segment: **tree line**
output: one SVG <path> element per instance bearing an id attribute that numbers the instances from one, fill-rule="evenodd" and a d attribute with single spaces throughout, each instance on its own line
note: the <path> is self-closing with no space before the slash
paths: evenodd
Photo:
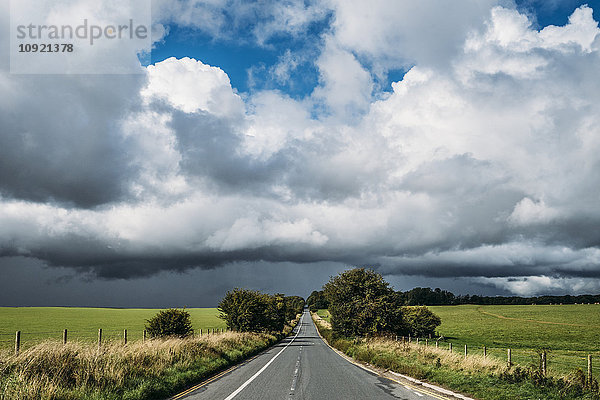
<path id="1" fill-rule="evenodd" d="M 600 303 L 600 295 L 576 295 L 526 297 L 512 296 L 497 296 L 465 295 L 455 295 L 451 292 L 446 290 L 417 287 L 411 290 L 404 292 L 400 291 L 396 292 L 404 305 L 409 306 L 416 306 L 421 305 L 425 306 L 448 305 L 474 304 L 481 305 L 519 305 L 538 304 L 542 305 L 557 304 L 565 304 Z M 313 313 L 318 309 L 324 309 L 328 308 L 328 303 L 322 290 L 320 291 L 313 291 L 307 299 L 307 304 Z"/>
<path id="2" fill-rule="evenodd" d="M 600 294 L 596 295 L 583 295 L 543 296 L 531 297 L 509 296 L 497 296 L 465 295 L 455 295 L 451 292 L 439 289 L 423 288 L 418 287 L 406 292 L 401 293 L 406 305 L 455 305 L 466 304 L 489 305 L 522 305 L 535 304 L 546 305 L 553 304 L 600 303 Z"/>

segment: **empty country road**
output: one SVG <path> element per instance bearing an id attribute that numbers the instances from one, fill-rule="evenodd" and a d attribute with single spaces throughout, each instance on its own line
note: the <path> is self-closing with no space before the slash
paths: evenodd
<path id="1" fill-rule="evenodd" d="M 318 400 L 346 400 L 361 399 L 370 400 L 399 399 L 412 400 L 447 399 L 448 397 L 435 393 L 430 394 L 417 388 L 411 388 L 368 371 L 346 360 L 330 348 L 319 336 L 308 311 L 304 311 L 302 318 L 296 328 L 295 334 L 256 357 L 191 389 L 173 397 L 172 399 L 201 400 L 295 400 L 313 399 Z"/>

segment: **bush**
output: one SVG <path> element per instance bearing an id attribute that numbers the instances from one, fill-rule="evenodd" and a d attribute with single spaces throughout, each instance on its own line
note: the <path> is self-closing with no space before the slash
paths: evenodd
<path id="1" fill-rule="evenodd" d="M 162 310 L 152 318 L 146 321 L 145 328 L 150 337 L 166 337 L 170 336 L 185 337 L 192 335 L 193 331 L 190 315 L 185 309 L 168 309 L 166 310 Z"/>
<path id="2" fill-rule="evenodd" d="M 422 306 L 410 306 L 408 307 L 403 307 L 402 311 L 405 324 L 410 334 L 417 337 L 423 337 L 435 333 L 435 329 L 441 324 L 441 319 L 426 307 Z"/>

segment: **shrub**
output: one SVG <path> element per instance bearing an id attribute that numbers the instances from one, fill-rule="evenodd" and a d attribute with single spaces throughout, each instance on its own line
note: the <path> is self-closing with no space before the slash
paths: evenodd
<path id="1" fill-rule="evenodd" d="M 189 313 L 183 309 L 168 309 L 166 310 L 162 310 L 153 317 L 146 321 L 145 327 L 150 337 L 165 337 L 169 336 L 186 337 L 193 334 L 193 330 Z"/>
<path id="2" fill-rule="evenodd" d="M 418 337 L 423 337 L 435 333 L 435 329 L 441 324 L 441 319 L 426 307 L 422 306 L 410 306 L 408 307 L 403 307 L 403 315 L 405 324 L 411 335 Z"/>

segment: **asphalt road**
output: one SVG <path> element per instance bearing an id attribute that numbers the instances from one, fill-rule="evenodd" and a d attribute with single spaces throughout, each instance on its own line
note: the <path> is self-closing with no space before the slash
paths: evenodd
<path id="1" fill-rule="evenodd" d="M 238 367 L 221 375 L 215 379 L 209 379 L 206 384 L 190 392 L 176 396 L 172 399 L 201 400 L 295 400 L 307 399 L 324 400 L 351 400 L 355 399 L 376 400 L 393 399 L 418 400 L 443 399 L 447 397 L 436 395 L 432 396 L 368 371 L 350 362 L 331 349 L 319 336 L 309 314 L 306 310 L 296 328 L 296 333 L 272 348 Z"/>

